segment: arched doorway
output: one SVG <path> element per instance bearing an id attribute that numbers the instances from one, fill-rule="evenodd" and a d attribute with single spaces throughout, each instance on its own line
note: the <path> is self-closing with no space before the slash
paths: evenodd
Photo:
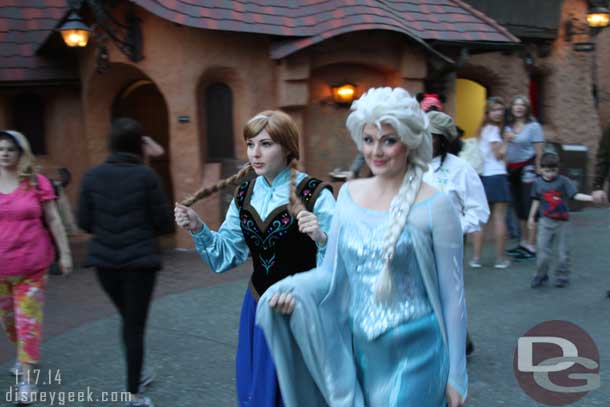
<path id="1" fill-rule="evenodd" d="M 487 89 L 482 85 L 474 81 L 466 79 L 456 79 L 455 102 L 455 119 L 456 125 L 460 127 L 464 132 L 464 137 L 472 137 L 476 135 L 482 121 L 484 113 L 485 103 L 487 96 Z"/>
<path id="2" fill-rule="evenodd" d="M 147 79 L 134 81 L 123 89 L 115 98 L 112 109 L 112 117 L 129 117 L 139 121 L 145 129 L 146 134 L 162 146 L 166 153 L 159 157 L 151 157 L 148 162 L 161 178 L 164 189 L 170 202 L 174 202 L 173 185 L 170 169 L 169 130 L 167 106 L 161 93 L 153 82 Z"/>
<path id="3" fill-rule="evenodd" d="M 207 146 L 206 162 L 221 162 L 227 159 L 235 159 L 235 154 L 233 124 L 233 95 L 229 86 L 221 82 L 215 82 L 206 87 L 204 93 L 205 119 Z"/>

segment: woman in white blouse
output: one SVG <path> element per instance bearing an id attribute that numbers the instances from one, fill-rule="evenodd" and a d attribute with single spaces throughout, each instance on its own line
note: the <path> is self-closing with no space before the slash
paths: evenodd
<path id="1" fill-rule="evenodd" d="M 506 218 L 508 205 L 511 199 L 508 177 L 504 158 L 506 151 L 506 146 L 501 136 L 504 125 L 504 116 L 506 105 L 500 97 L 490 97 L 486 104 L 484 120 L 479 135 L 479 145 L 483 162 L 483 169 L 481 178 L 491 210 L 494 228 L 495 247 L 496 257 L 495 268 L 504 269 L 510 265 L 510 261 L 505 256 Z M 480 261 L 482 246 L 484 238 L 483 231 L 476 233 L 474 237 L 474 252 L 471 267 L 481 267 Z"/>

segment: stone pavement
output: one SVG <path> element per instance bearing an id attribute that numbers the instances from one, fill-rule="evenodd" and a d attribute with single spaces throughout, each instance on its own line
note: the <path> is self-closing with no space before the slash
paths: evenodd
<path id="1" fill-rule="evenodd" d="M 551 319 L 563 319 L 577 324 L 586 329 L 596 342 L 601 356 L 601 387 L 573 406 L 608 406 L 610 398 L 610 320 L 608 316 L 610 301 L 604 294 L 610 288 L 609 257 L 610 241 L 608 209 L 588 209 L 573 215 L 572 251 L 573 267 L 573 283 L 569 288 L 557 289 L 551 286 L 540 290 L 529 289 L 529 281 L 534 268 L 531 261 L 518 263 L 506 271 L 488 267 L 465 272 L 471 334 L 477 349 L 469 360 L 470 388 L 469 406 L 480 407 L 509 406 L 539 406 L 523 393 L 514 378 L 512 366 L 514 348 L 518 337 L 539 322 Z M 241 300 L 246 289 L 249 264 L 222 275 L 211 274 L 195 253 L 171 251 L 165 255 L 166 267 L 159 280 L 151 315 L 147 337 L 147 365 L 157 372 L 157 380 L 148 392 L 158 407 L 222 407 L 235 405 L 234 374 L 234 357 Z M 118 321 L 114 311 L 99 288 L 91 270 L 78 270 L 67 278 L 50 276 L 47 298 L 43 358 L 38 383 L 48 400 L 35 406 L 65 405 L 72 407 L 90 407 L 123 406 L 121 402 L 101 401 L 106 397 L 114 397 L 124 388 L 124 365 L 119 343 Z M 4 337 L 0 335 L 0 372 L 6 371 L 14 357 Z M 6 393 L 15 380 L 3 373 L 0 377 L 0 406 L 11 405 Z M 98 402 L 68 401 L 68 396 L 88 395 Z M 483 260 L 492 263 L 492 247 L 487 245 Z"/>

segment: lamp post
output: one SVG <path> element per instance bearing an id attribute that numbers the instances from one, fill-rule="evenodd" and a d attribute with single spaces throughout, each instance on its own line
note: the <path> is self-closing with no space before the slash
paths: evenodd
<path id="1" fill-rule="evenodd" d="M 123 23 L 117 20 L 107 8 L 107 2 L 103 0 L 68 0 L 71 12 L 63 25 L 57 29 L 61 34 L 67 46 L 72 47 L 83 47 L 87 46 L 89 38 L 92 34 L 97 44 L 97 53 L 96 63 L 98 72 L 105 72 L 109 67 L 109 57 L 106 43 L 109 39 L 116 45 L 118 49 L 132 61 L 137 62 L 143 59 L 141 52 L 142 46 L 142 37 L 139 19 L 135 16 L 132 5 L 127 8 Z M 86 7 L 91 11 L 94 21 L 91 27 L 85 24 L 80 15 L 81 11 Z"/>

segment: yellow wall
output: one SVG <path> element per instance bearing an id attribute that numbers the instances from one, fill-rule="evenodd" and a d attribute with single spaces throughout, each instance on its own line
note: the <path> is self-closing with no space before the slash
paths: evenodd
<path id="1" fill-rule="evenodd" d="M 464 137 L 470 137 L 475 136 L 483 118 L 486 96 L 486 89 L 482 86 L 474 81 L 463 79 L 456 79 L 456 99 L 455 120 L 457 125 L 464 130 Z"/>

